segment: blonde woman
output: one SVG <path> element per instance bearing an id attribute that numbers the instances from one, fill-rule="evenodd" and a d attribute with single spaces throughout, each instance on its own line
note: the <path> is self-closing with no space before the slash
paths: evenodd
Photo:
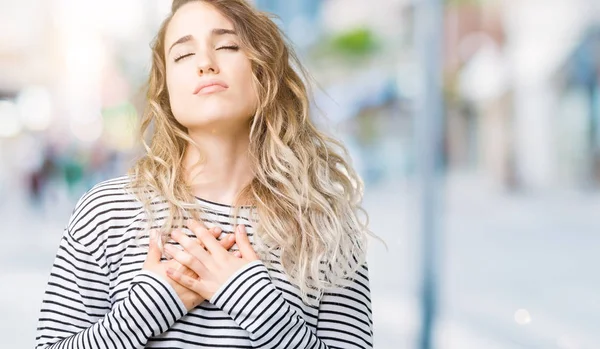
<path id="1" fill-rule="evenodd" d="M 346 161 L 341 145 L 316 130 L 310 119 L 306 86 L 296 70 L 303 70 L 274 23 L 243 0 L 173 1 L 172 12 L 161 26 L 153 45 L 153 60 L 148 87 L 148 100 L 141 127 L 145 152 L 127 176 L 99 183 L 80 199 L 65 230 L 47 285 L 37 331 L 36 348 L 372 348 L 372 318 L 368 274 L 365 258 L 368 229 L 360 217 L 361 181 Z"/>

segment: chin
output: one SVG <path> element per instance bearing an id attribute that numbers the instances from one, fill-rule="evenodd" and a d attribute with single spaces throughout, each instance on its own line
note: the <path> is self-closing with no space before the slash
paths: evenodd
<path id="1" fill-rule="evenodd" d="M 233 115 L 230 113 L 225 114 L 221 111 L 217 113 L 208 114 L 204 113 L 196 115 L 189 115 L 182 119 L 178 119 L 179 122 L 189 130 L 201 130 L 203 129 L 213 131 L 217 129 L 234 129 L 243 125 L 246 124 L 250 117 L 242 117 Z"/>

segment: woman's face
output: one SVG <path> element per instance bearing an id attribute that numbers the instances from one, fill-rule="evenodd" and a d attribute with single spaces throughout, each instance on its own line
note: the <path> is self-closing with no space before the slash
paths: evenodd
<path id="1" fill-rule="evenodd" d="M 194 1 L 183 6 L 175 13 L 168 26 L 165 36 L 166 79 L 172 112 L 176 119 L 190 131 L 197 129 L 207 129 L 213 132 L 225 129 L 235 129 L 242 125 L 247 125 L 250 117 L 254 114 L 257 104 L 257 100 L 253 84 L 251 62 L 240 46 L 240 41 L 234 31 L 233 24 L 212 6 L 201 1 Z"/>

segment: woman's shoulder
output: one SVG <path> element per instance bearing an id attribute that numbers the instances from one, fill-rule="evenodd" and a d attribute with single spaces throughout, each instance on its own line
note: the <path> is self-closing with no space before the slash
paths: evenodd
<path id="1" fill-rule="evenodd" d="M 118 202 L 117 200 L 130 199 L 135 198 L 129 188 L 131 181 L 131 179 L 128 175 L 113 178 L 102 181 L 96 184 L 83 194 L 76 204 L 76 209 L 81 209 L 92 203 L 99 204 L 108 204 Z"/>
<path id="2" fill-rule="evenodd" d="M 131 210 L 139 209 L 141 205 L 136 198 L 129 187 L 132 179 L 128 176 L 121 176 L 102 181 L 96 184 L 83 194 L 77 202 L 74 208 L 69 221 L 68 228 L 74 236 L 80 231 L 88 230 L 94 224 L 89 224 L 93 221 L 97 222 L 108 219 L 113 216 L 124 210 Z"/>

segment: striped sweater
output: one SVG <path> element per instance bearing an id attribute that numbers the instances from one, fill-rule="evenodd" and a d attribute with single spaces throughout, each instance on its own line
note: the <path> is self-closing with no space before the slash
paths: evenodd
<path id="1" fill-rule="evenodd" d="M 212 297 L 188 312 L 172 287 L 161 277 L 142 268 L 147 253 L 148 237 L 146 232 L 147 217 L 142 205 L 125 188 L 129 178 L 119 177 L 98 184 L 84 195 L 77 204 L 62 237 L 49 278 L 42 304 L 37 328 L 36 349 L 49 348 L 346 348 L 372 348 L 373 337 L 371 305 L 367 265 L 362 266 L 357 272 L 350 286 L 327 290 L 316 304 L 307 304 L 301 300 L 299 289 L 288 281 L 276 254 L 271 255 L 270 263 L 252 262 L 235 273 Z M 201 218 L 208 227 L 219 225 L 222 229 L 222 237 L 233 232 L 232 207 L 197 198 L 204 209 Z M 237 223 L 246 225 L 249 238 L 254 241 L 249 209 L 242 209 Z M 157 218 L 155 226 L 160 226 L 168 212 L 166 203 L 158 203 L 153 209 Z"/>

